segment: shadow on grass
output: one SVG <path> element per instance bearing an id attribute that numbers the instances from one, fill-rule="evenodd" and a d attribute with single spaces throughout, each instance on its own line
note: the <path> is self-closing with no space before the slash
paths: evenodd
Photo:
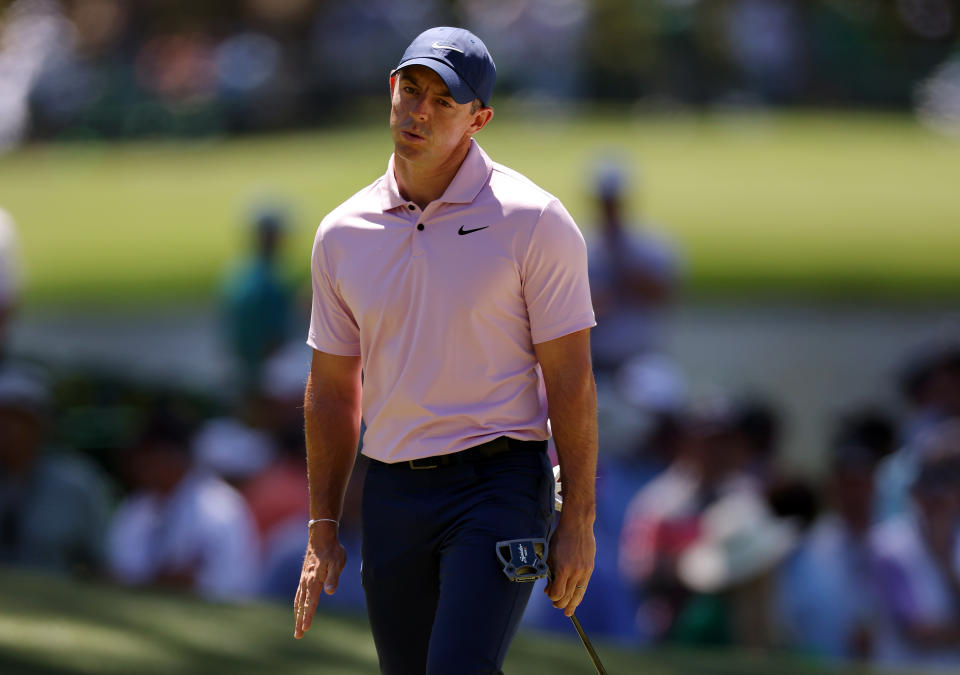
<path id="1" fill-rule="evenodd" d="M 292 636 L 292 610 L 272 605 L 211 605 L 186 596 L 121 590 L 102 584 L 74 584 L 42 576 L 0 574 L 0 594 L 3 598 L 0 620 L 0 672 L 121 673 L 261 673 L 265 672 L 376 673 L 376 657 L 365 620 L 359 617 L 330 617 L 319 613 L 306 639 L 296 642 Z"/>
<path id="2" fill-rule="evenodd" d="M 69 675 L 156 675 L 170 673 L 182 675 L 277 673 L 295 675 L 373 675 L 378 672 L 376 655 L 365 617 L 319 612 L 305 639 L 294 641 L 292 607 L 273 604 L 213 605 L 184 595 L 123 589 L 97 582 L 78 582 L 0 569 L 0 673 L 7 675 L 54 673 Z M 867 672 L 859 669 L 828 669 L 796 657 L 748 651 L 656 650 L 638 651 L 599 642 L 596 646 L 608 672 L 653 675 L 788 675 Z M 588 675 L 595 670 L 572 628 L 567 639 L 527 632 L 519 636 L 508 655 L 504 671 L 541 675 Z"/>

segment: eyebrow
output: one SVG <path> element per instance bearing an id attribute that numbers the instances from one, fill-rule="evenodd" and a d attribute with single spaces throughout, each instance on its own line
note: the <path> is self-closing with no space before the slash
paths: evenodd
<path id="1" fill-rule="evenodd" d="M 399 74 L 401 80 L 407 80 L 414 85 L 418 87 L 422 86 L 414 76 L 405 69 L 402 69 Z M 443 89 L 437 93 L 442 97 L 449 98 L 453 98 L 451 93 L 445 83 L 444 83 Z"/>

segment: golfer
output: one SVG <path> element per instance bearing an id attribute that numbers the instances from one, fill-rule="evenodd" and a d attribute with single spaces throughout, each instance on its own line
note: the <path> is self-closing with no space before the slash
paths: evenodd
<path id="1" fill-rule="evenodd" d="M 553 520 L 553 476 L 546 450 L 549 414 L 564 484 L 564 508 L 552 536 L 548 561 L 554 577 L 545 590 L 555 606 L 570 616 L 584 596 L 594 566 L 594 478 L 597 450 L 596 397 L 589 353 L 589 329 L 594 325 L 583 236 L 560 202 L 520 174 L 492 161 L 472 138 L 494 118 L 490 103 L 496 72 L 492 58 L 479 38 L 464 29 L 440 27 L 425 31 L 412 42 L 389 77 L 393 152 L 384 175 L 333 210 L 319 225 L 312 253 L 313 304 L 308 343 L 314 350 L 305 395 L 306 444 L 311 508 L 308 542 L 295 607 L 295 638 L 309 629 L 320 593 L 334 594 L 346 557 L 337 534 L 345 489 L 354 463 L 362 416 L 367 425 L 362 452 L 370 460 L 363 493 L 362 582 L 381 671 L 388 674 L 499 673 L 533 586 L 509 581 L 495 552 L 497 541 L 550 536 Z"/>

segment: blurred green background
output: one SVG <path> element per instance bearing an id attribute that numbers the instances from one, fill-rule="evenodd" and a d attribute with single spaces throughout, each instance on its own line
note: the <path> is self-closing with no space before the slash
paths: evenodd
<path id="1" fill-rule="evenodd" d="M 682 251 L 689 272 L 686 287 L 695 296 L 783 297 L 921 300 L 953 298 L 960 288 L 960 198 L 960 144 L 941 138 L 909 117 L 897 114 L 816 113 L 688 114 L 660 117 L 615 110 L 559 117 L 546 110 L 526 115 L 508 106 L 477 139 L 498 162 L 520 167 L 527 176 L 562 198 L 588 236 L 592 227 L 591 166 L 602 152 L 639 160 L 640 168 L 632 177 L 639 204 L 654 223 L 663 223 Z M 73 144 L 35 147 L 0 156 L 0 200 L 20 224 L 30 277 L 28 302 L 147 305 L 158 301 L 194 301 L 211 293 L 228 262 L 242 252 L 240 222 L 255 195 L 282 195 L 292 205 L 299 226 L 288 248 L 291 265 L 301 280 L 307 279 L 310 243 L 319 217 L 382 173 L 390 141 L 382 120 L 366 124 L 277 136 L 184 143 Z"/>

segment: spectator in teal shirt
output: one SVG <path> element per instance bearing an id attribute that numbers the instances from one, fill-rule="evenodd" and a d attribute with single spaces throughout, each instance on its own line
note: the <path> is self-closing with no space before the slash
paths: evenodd
<path id="1" fill-rule="evenodd" d="M 223 293 L 224 327 L 226 340 L 233 354 L 240 383 L 244 390 L 249 392 L 258 388 L 262 364 L 289 339 L 293 298 L 293 288 L 283 274 L 278 260 L 287 228 L 287 215 L 281 208 L 265 207 L 257 210 L 253 220 L 254 248 L 253 256 L 240 264 L 228 274 Z"/>

